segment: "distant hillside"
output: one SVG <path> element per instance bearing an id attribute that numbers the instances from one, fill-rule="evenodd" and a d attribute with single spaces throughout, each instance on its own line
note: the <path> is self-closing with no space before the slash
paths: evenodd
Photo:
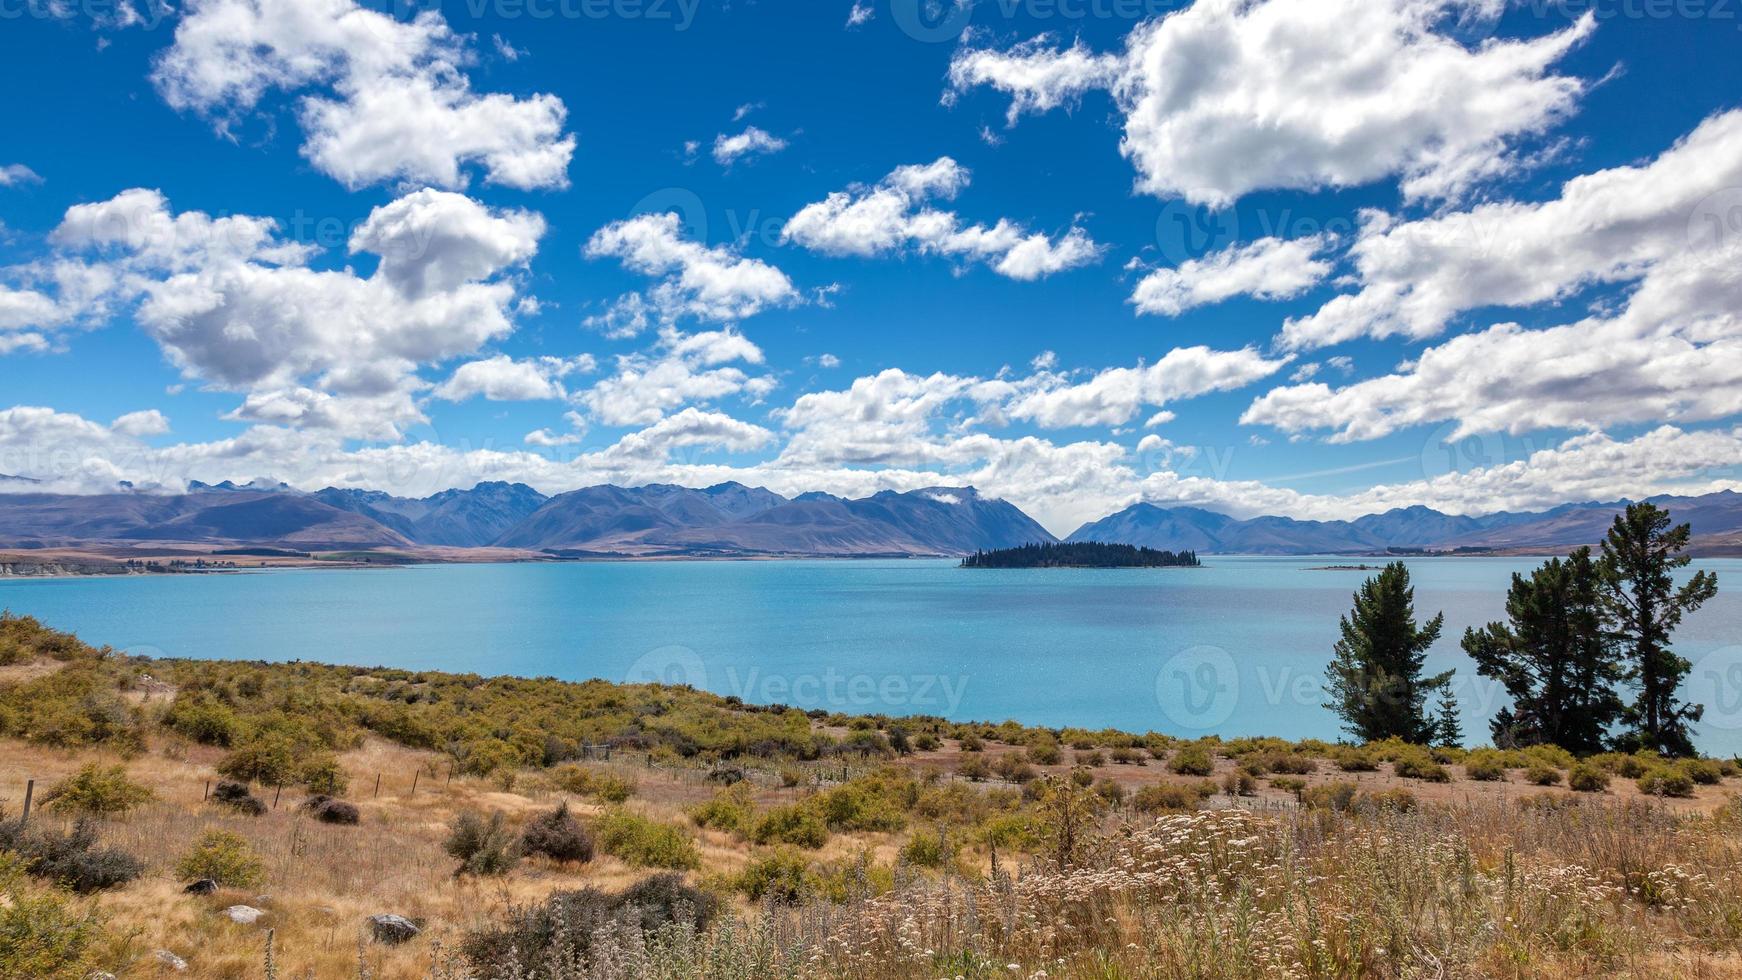
<path id="1" fill-rule="evenodd" d="M 730 482 L 701 490 L 661 484 L 634 488 L 595 486 L 549 498 L 524 485 L 496 482 L 413 500 L 370 490 L 329 488 L 308 494 L 263 480 L 241 485 L 193 483 L 181 496 L 125 493 L 87 496 L 0 492 L 0 546 L 19 548 L 73 547 L 88 544 L 130 545 L 148 541 L 220 547 L 283 547 L 300 551 L 492 547 L 558 555 L 897 556 L 965 555 L 975 550 L 1057 539 L 1017 508 L 968 488 L 933 488 L 905 493 L 884 492 L 858 501 L 811 493 L 792 500 L 765 489 Z"/>
<path id="2" fill-rule="evenodd" d="M 1196 507 L 1165 507 L 1143 502 L 1082 527 L 1065 539 L 1069 542 L 1112 541 L 1165 549 L 1189 549 L 1207 553 L 1277 555 L 1322 554 L 1370 554 L 1391 550 L 1531 552 L 1560 552 L 1582 545 L 1595 545 L 1627 502 L 1568 504 L 1539 513 L 1501 513 L 1479 517 L 1448 515 L 1423 506 L 1402 508 L 1349 521 L 1306 521 L 1270 516 L 1242 520 Z M 1694 554 L 1742 554 L 1742 494 L 1725 491 L 1697 497 L 1657 496 L 1649 500 L 1669 510 L 1673 519 L 1693 526 Z"/>
<path id="3" fill-rule="evenodd" d="M 588 488 L 555 497 L 496 543 L 506 547 L 630 554 L 691 553 L 731 553 L 777 555 L 955 555 L 1031 541 L 1056 541 L 1051 534 L 1010 503 L 985 497 L 972 488 L 933 488 L 904 493 L 884 492 L 858 501 L 812 493 L 790 500 L 768 491 L 728 484 L 703 490 L 658 486 L 630 489 L 607 486 Z"/>

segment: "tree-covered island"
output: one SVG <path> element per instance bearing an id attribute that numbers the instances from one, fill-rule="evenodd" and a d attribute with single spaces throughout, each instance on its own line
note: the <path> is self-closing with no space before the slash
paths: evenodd
<path id="1" fill-rule="evenodd" d="M 1136 568 L 1159 567 L 1199 567 L 1195 551 L 1171 551 L 1121 544 L 1094 542 L 1029 544 L 1011 548 L 977 552 L 964 558 L 960 567 L 1009 569 L 1028 568 Z"/>

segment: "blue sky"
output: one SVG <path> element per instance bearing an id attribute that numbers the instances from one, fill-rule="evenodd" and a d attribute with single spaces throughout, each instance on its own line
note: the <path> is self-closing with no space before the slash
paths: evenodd
<path id="1" fill-rule="evenodd" d="M 348 0 L 196 0 L 176 9 L 71 0 L 5 9 L 0 162 L 0 470 L 80 491 L 259 477 L 420 493 L 502 477 L 552 492 L 596 482 L 744 482 L 851 494 L 968 482 L 1020 504 L 1059 532 L 1138 500 L 1337 518 L 1419 502 L 1463 513 L 1732 485 L 1742 454 L 1733 381 L 1742 371 L 1742 118 L 1742 14 L 1720 3 L 1504 3 L 1499 0 L 1202 0 L 1189 6 L 1123 0 L 827 3 L 486 0 L 360 5 Z"/>

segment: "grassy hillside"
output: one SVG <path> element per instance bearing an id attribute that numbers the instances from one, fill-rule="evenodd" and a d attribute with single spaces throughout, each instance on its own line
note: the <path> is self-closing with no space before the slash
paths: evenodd
<path id="1" fill-rule="evenodd" d="M 286 664 L 148 661 L 95 650 L 26 618 L 0 618 L 0 961 L 0 976 L 378 977 L 1110 977 L 1742 975 L 1742 813 L 1734 762 L 1610 755 L 1578 761 L 1555 749 L 1507 752 L 1206 739 L 816 714 L 744 705 L 689 689 Z M 421 929 L 409 942 L 390 944 L 368 922 L 378 914 L 402 915 Z M 27 779 L 37 781 L 30 825 L 17 824 Z M 183 890 L 206 876 L 217 880 L 208 895 Z"/>

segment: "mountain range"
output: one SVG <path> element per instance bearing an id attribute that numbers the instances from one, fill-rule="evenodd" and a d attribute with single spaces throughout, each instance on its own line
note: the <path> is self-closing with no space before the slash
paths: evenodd
<path id="1" fill-rule="evenodd" d="M 1212 554 L 1294 555 L 1309 554 L 1371 554 L 1392 551 L 1486 551 L 1520 553 L 1558 553 L 1583 545 L 1596 545 L 1627 501 L 1567 504 L 1543 512 L 1502 512 L 1479 517 L 1450 515 L 1419 505 L 1345 521 L 1315 521 L 1269 516 L 1241 520 L 1201 508 L 1140 503 L 1077 529 L 1066 540 L 1072 542 L 1103 541 Z M 1694 552 L 1704 554 L 1742 554 L 1742 494 L 1726 491 L 1693 497 L 1663 495 L 1646 499 L 1669 511 L 1673 520 L 1692 524 Z"/>
<path id="2" fill-rule="evenodd" d="M 405 498 L 371 490 L 328 488 L 309 493 L 262 481 L 239 485 L 228 481 L 218 484 L 193 483 L 180 495 L 0 493 L 0 547 L 36 549 L 110 545 L 136 549 L 148 543 L 328 550 L 494 549 L 564 557 L 957 555 L 1055 538 L 1015 506 L 966 488 L 930 488 L 901 493 L 886 491 L 858 500 L 811 492 L 790 499 L 765 489 L 730 482 L 699 490 L 663 484 L 631 488 L 602 485 L 548 497 L 523 484 L 490 482 L 420 498 Z"/>
<path id="3" fill-rule="evenodd" d="M 522 483 L 490 482 L 413 499 L 365 489 L 326 488 L 309 494 L 280 483 L 192 483 L 184 494 L 160 495 L 127 491 L 90 496 L 0 491 L 0 547 L 22 549 L 107 547 L 126 551 L 182 545 L 211 549 L 268 547 L 304 551 L 494 552 L 496 556 L 595 557 L 737 556 L 741 557 L 958 555 L 1058 539 L 1015 506 L 966 487 L 938 487 L 852 499 L 816 492 L 791 497 L 733 482 L 697 490 L 671 485 L 595 486 L 549 497 Z M 1118 543 L 1207 554 L 1367 555 L 1401 551 L 1555 553 L 1598 541 L 1625 502 L 1567 504 L 1544 512 L 1458 516 L 1418 506 L 1342 521 L 1313 521 L 1274 516 L 1239 519 L 1203 508 L 1140 503 L 1081 527 L 1064 540 Z M 1693 527 L 1696 554 L 1742 554 L 1742 495 L 1728 491 L 1701 496 L 1649 498 Z"/>

